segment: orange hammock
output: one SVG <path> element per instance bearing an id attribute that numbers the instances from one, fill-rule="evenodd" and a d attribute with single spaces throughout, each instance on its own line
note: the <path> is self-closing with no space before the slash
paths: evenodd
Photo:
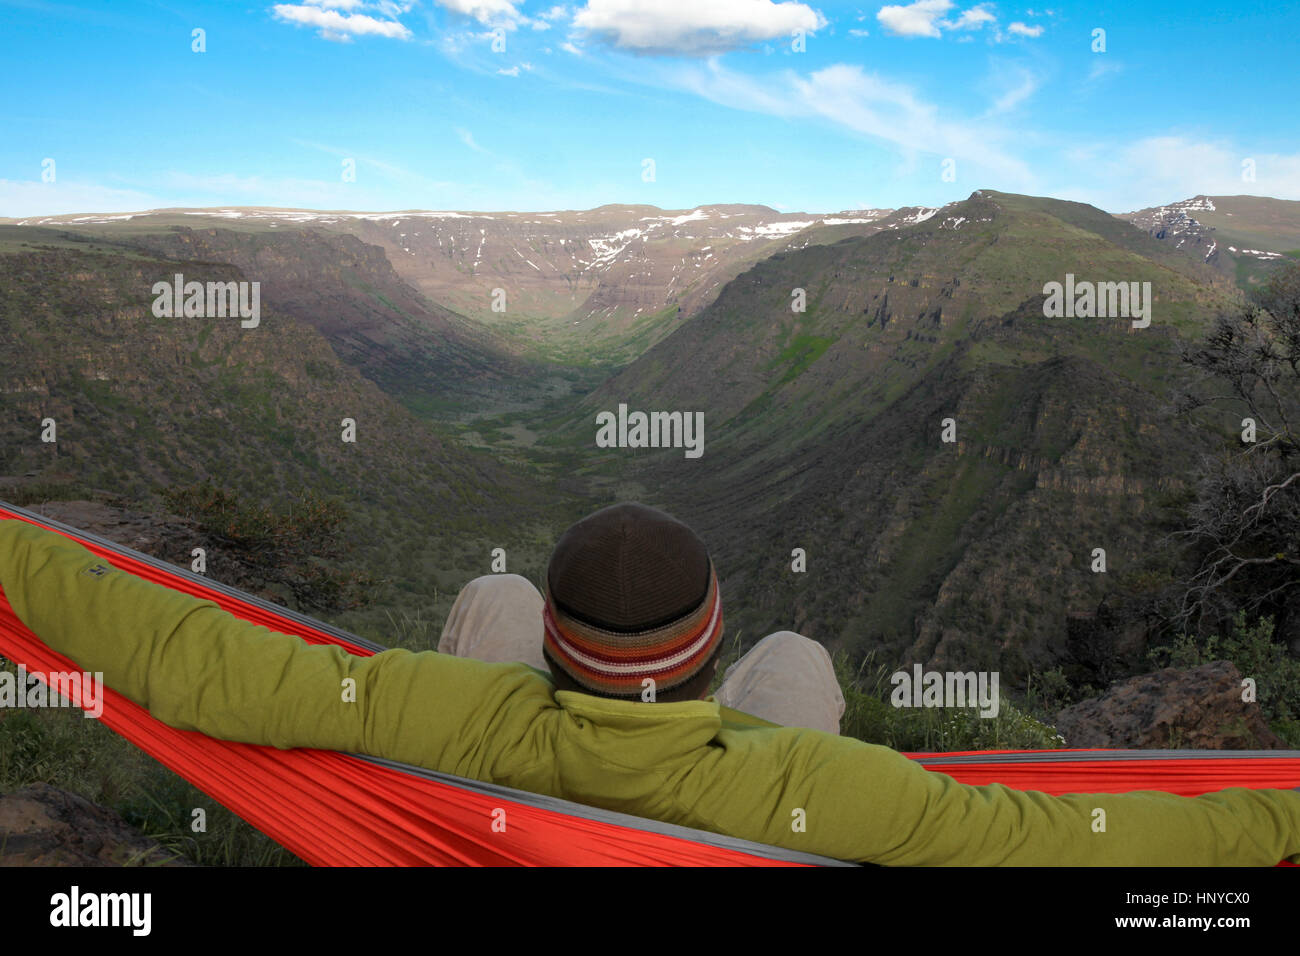
<path id="1" fill-rule="evenodd" d="M 197 732 L 170 728 L 109 688 L 104 688 L 102 722 L 302 859 L 314 865 L 843 865 L 838 861 L 604 810 L 371 757 L 308 749 L 285 750 L 217 740 Z M 907 755 L 927 767 L 970 784 L 996 783 L 1053 794 L 1157 789 L 1188 796 L 1232 787 L 1285 788 L 1300 786 L 1300 751 L 1243 752 L 1060 750 Z M 145 579 L 215 603 L 240 618 L 315 643 L 333 643 L 364 657 L 384 648 L 355 635 L 17 507 L 0 503 L 0 519 L 24 520 L 67 536 L 114 566 Z M 0 590 L 0 654 L 36 673 L 78 670 L 75 663 L 47 647 L 16 616 Z M 495 809 L 506 809 L 510 840 L 491 830 Z"/>

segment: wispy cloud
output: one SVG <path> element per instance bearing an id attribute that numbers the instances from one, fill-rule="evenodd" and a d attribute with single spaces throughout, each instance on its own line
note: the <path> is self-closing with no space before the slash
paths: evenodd
<path id="1" fill-rule="evenodd" d="M 351 42 L 354 36 L 370 35 L 405 40 L 411 37 L 411 31 L 393 17 L 410 9 L 410 4 L 362 2 L 358 0 L 309 0 L 298 4 L 276 4 L 271 8 L 274 16 L 279 20 L 299 26 L 316 27 L 321 38 L 336 42 Z M 338 12 L 366 9 L 381 16 L 375 17 L 367 13 Z"/>
<path id="2" fill-rule="evenodd" d="M 803 75 L 790 70 L 763 78 L 727 70 L 714 58 L 702 66 L 684 66 L 666 75 L 671 82 L 710 100 L 730 107 L 798 119 L 813 116 L 907 150 L 957 158 L 978 166 L 983 171 L 1027 186 L 1033 179 L 1027 165 L 999 144 L 1012 139 L 1007 132 L 988 122 L 943 118 L 937 106 L 922 100 L 911 88 L 868 73 L 857 65 L 837 64 Z"/>
<path id="3" fill-rule="evenodd" d="M 1090 83 L 1095 82 L 1106 76 L 1122 72 L 1124 68 L 1123 64 L 1108 54 L 1094 54 L 1086 79 Z"/>
<path id="4" fill-rule="evenodd" d="M 475 141 L 471 132 L 465 129 L 457 127 L 455 131 L 462 142 L 468 147 L 476 152 L 487 153 L 487 151 Z"/>
<path id="5" fill-rule="evenodd" d="M 998 63 L 995 59 L 993 69 L 993 80 L 996 88 L 1000 90 L 995 97 L 989 111 L 989 115 L 1009 112 L 1030 98 L 1042 86 L 1042 78 L 1024 65 Z"/>
<path id="6" fill-rule="evenodd" d="M 985 24 L 996 22 L 996 16 L 987 9 L 987 5 L 981 4 L 962 12 L 960 16 L 954 21 L 944 23 L 945 29 L 960 30 L 976 30 L 982 28 Z"/>
<path id="7" fill-rule="evenodd" d="M 1042 35 L 1044 31 L 1044 27 L 1040 25 L 1029 26 L 1022 22 L 1017 21 L 1011 23 L 1008 27 L 1009 33 L 1027 37 L 1038 37 Z"/>
<path id="8" fill-rule="evenodd" d="M 1107 152 L 1094 166 L 1100 178 L 1110 180 L 1107 187 L 1122 188 L 1129 204 L 1123 211 L 1198 195 L 1264 195 L 1286 199 L 1300 199 L 1300 153 L 1285 154 L 1254 152 L 1230 142 L 1200 140 L 1178 135 L 1148 137 Z M 1253 159 L 1254 181 L 1243 181 L 1243 163 Z"/>
<path id="9" fill-rule="evenodd" d="M 160 176 L 160 183 L 172 191 L 196 198 L 198 204 L 230 204 L 295 206 L 342 205 L 349 196 L 349 185 L 339 181 L 290 177 L 265 177 L 258 175 L 244 176 L 232 173 L 200 174 L 172 170 Z"/>
<path id="10" fill-rule="evenodd" d="M 1045 29 L 1038 25 L 1031 26 L 1019 21 L 1011 23 L 1005 33 L 997 26 L 998 20 L 989 3 L 980 3 L 960 12 L 954 19 L 946 16 L 955 6 L 952 0 L 916 0 L 912 4 L 883 6 L 877 13 L 877 19 L 887 32 L 897 36 L 939 38 L 946 32 L 966 33 L 959 42 L 968 41 L 972 32 L 982 30 L 986 25 L 990 26 L 989 42 L 1001 43 L 1010 36 L 1039 37 Z"/>
<path id="11" fill-rule="evenodd" d="M 547 30 L 556 22 L 570 18 L 572 13 L 564 4 L 558 4 L 539 14 L 533 19 L 532 26 L 534 30 Z"/>
<path id="12" fill-rule="evenodd" d="M 515 30 L 522 25 L 532 25 L 536 26 L 536 22 L 521 12 L 521 0 L 434 0 L 438 5 L 453 12 L 472 19 L 485 26 L 496 29 Z M 553 13 L 556 8 L 552 8 L 548 13 Z"/>
<path id="13" fill-rule="evenodd" d="M 427 192 L 439 192 L 451 188 L 459 188 L 462 184 L 450 181 L 436 180 L 398 165 L 369 156 L 359 154 L 357 151 L 312 141 L 296 139 L 290 140 L 297 145 L 320 151 L 344 159 L 355 159 L 359 166 L 372 169 L 380 173 L 388 180 L 403 187 L 423 190 Z"/>

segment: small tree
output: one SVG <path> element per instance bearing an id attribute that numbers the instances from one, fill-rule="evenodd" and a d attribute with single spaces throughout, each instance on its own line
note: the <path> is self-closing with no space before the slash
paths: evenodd
<path id="1" fill-rule="evenodd" d="M 1243 433 L 1216 456 L 1205 456 L 1186 531 L 1194 569 L 1175 599 L 1175 625 L 1181 628 L 1220 628 L 1243 609 L 1253 618 L 1265 613 L 1275 619 L 1279 633 L 1294 639 L 1300 631 L 1300 463 L 1300 262 L 1277 270 L 1263 289 L 1249 296 L 1241 310 L 1219 317 L 1204 343 L 1183 347 L 1182 360 L 1202 373 L 1201 387 L 1182 396 L 1181 409 L 1195 416 L 1224 407 L 1232 411 L 1231 426 Z M 1255 432 L 1253 442 L 1244 438 L 1248 425 L 1241 420 L 1250 419 Z"/>

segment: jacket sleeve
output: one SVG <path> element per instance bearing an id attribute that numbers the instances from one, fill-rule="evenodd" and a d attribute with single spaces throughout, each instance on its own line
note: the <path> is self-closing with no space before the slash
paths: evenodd
<path id="1" fill-rule="evenodd" d="M 1300 862 L 1300 790 L 1232 788 L 1191 798 L 1155 791 L 1054 796 L 995 784 L 974 787 L 933 771 L 888 748 L 828 734 L 780 728 L 763 745 L 781 753 L 776 768 L 783 785 L 778 788 L 729 788 L 710 822 L 715 827 L 738 826 L 743 819 L 770 821 L 753 839 L 855 861 L 891 865 L 1171 866 L 1272 865 L 1280 861 Z M 791 826 L 797 810 L 802 810 L 802 832 Z"/>
<path id="2" fill-rule="evenodd" d="M 317 645 L 238 619 L 207 600 L 195 598 L 115 569 L 99 575 L 84 572 L 105 563 L 78 543 L 20 520 L 0 520 L 0 584 L 17 617 L 51 648 L 74 660 L 82 670 L 102 673 L 105 684 L 146 709 L 165 724 L 223 739 L 282 748 L 306 747 L 365 753 L 469 776 L 482 772 L 485 742 L 497 727 L 493 717 L 506 711 L 554 705 L 543 682 L 524 668 L 396 649 L 368 657 L 355 656 L 334 645 Z"/>

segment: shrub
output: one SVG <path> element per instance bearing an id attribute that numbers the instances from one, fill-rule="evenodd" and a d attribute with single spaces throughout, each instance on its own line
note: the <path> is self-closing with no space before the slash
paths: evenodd
<path id="1" fill-rule="evenodd" d="M 1234 664 L 1243 676 L 1255 679 L 1259 705 L 1272 731 L 1292 746 L 1300 746 L 1300 662 L 1280 643 L 1274 640 L 1274 623 L 1272 617 L 1262 616 L 1250 625 L 1245 610 L 1236 613 L 1231 633 L 1225 637 L 1214 635 L 1203 637 L 1183 633 L 1169 644 L 1152 648 L 1148 656 L 1151 667 L 1192 668 L 1208 662 L 1227 660 Z"/>

